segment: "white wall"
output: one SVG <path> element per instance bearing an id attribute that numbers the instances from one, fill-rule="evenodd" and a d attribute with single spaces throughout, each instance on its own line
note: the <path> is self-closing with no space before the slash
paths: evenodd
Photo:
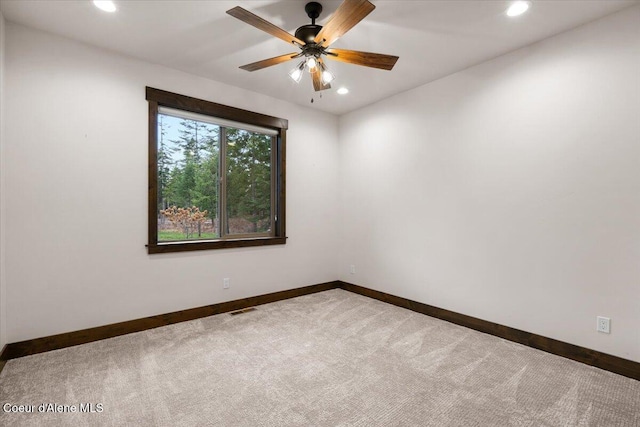
<path id="1" fill-rule="evenodd" d="M 2 196 L 6 204 L 6 228 L 2 236 L 6 243 L 7 315 L 7 341 L 12 342 L 43 336 L 335 280 L 337 262 L 335 233 L 327 232 L 337 221 L 337 117 L 148 63 L 141 62 L 7 22 L 6 84 L 4 94 L 6 111 L 4 155 L 6 186 Z M 145 85 L 288 119 L 287 148 L 287 245 L 279 246 L 147 256 L 147 107 Z M 231 290 L 222 290 L 222 278 L 231 278 Z"/>
<path id="2" fill-rule="evenodd" d="M 340 118 L 342 209 L 341 219 L 343 251 L 339 277 L 343 280 L 640 362 L 640 7 L 637 6 L 394 97 Z M 596 315 L 612 317 L 611 335 L 595 332 Z M 349 264 L 356 265 L 356 275 L 349 274 Z"/>
<path id="3" fill-rule="evenodd" d="M 4 264 L 4 213 L 3 215 L 4 207 L 3 201 L 4 187 L 4 141 L 4 109 L 3 105 L 4 83 L 5 53 L 5 19 L 0 11 L 0 352 L 7 342 L 6 337 L 6 316 L 5 279 L 4 275 L 5 271 Z"/>

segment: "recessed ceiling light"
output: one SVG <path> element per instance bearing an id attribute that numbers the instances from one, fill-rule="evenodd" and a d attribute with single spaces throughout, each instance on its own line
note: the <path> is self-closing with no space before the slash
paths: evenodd
<path id="1" fill-rule="evenodd" d="M 524 13 L 529 9 L 531 5 L 530 1 L 523 0 L 519 0 L 514 2 L 513 2 L 506 12 L 508 16 L 513 17 L 518 16 Z"/>
<path id="2" fill-rule="evenodd" d="M 104 11 L 109 12 L 114 12 L 116 11 L 116 7 L 113 1 L 109 0 L 94 0 L 93 2 L 95 6 Z"/>
<path id="3" fill-rule="evenodd" d="M 343 95 L 349 93 L 349 90 L 347 88 L 343 87 L 342 87 L 337 90 L 337 93 Z"/>

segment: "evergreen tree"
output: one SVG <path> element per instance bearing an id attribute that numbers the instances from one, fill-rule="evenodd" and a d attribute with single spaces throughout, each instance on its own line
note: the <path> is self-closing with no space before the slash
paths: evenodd
<path id="1" fill-rule="evenodd" d="M 158 141 L 157 154 L 158 176 L 158 194 L 157 198 L 158 202 L 158 211 L 165 209 L 169 206 L 168 202 L 166 199 L 166 190 L 168 186 L 173 162 L 172 156 L 176 149 L 171 142 L 166 140 L 167 133 L 170 127 L 164 120 L 165 116 L 161 115 L 158 115 Z"/>
<path id="2" fill-rule="evenodd" d="M 271 137 L 266 135 L 235 129 L 227 129 L 227 207 L 229 217 L 241 217 L 251 222 L 253 226 L 253 232 L 262 232 L 267 230 L 270 223 L 271 205 Z"/>
<path id="3" fill-rule="evenodd" d="M 215 229 L 217 221 L 218 203 L 219 157 L 219 147 L 217 143 L 217 133 L 214 137 L 210 138 L 206 156 L 200 165 L 198 165 L 195 176 L 195 184 L 193 194 L 193 203 L 201 209 L 207 211 L 211 220 L 212 227 Z"/>

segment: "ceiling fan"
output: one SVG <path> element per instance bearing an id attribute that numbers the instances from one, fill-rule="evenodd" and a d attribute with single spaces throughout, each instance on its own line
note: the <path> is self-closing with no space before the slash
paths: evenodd
<path id="1" fill-rule="evenodd" d="M 322 11 L 322 5 L 316 2 L 306 3 L 305 10 L 312 22 L 298 28 L 295 32 L 295 36 L 254 14 L 238 6 L 227 11 L 228 14 L 273 36 L 295 45 L 299 48 L 300 52 L 286 54 L 241 66 L 240 68 L 249 71 L 255 71 L 298 58 L 303 58 L 302 62 L 288 74 L 297 82 L 301 80 L 305 66 L 310 71 L 315 91 L 329 89 L 334 76 L 326 67 L 323 58 L 331 59 L 342 62 L 387 70 L 391 70 L 399 58 L 397 56 L 333 48 L 329 46 L 374 10 L 375 6 L 367 0 L 344 0 L 324 27 L 316 24 L 315 21 Z"/>

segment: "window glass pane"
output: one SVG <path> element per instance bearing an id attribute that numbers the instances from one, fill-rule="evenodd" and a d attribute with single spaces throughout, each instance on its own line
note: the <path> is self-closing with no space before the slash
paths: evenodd
<path id="1" fill-rule="evenodd" d="M 217 125 L 158 113 L 158 137 L 157 154 L 158 176 L 158 241 L 192 240 L 199 239 L 219 238 L 218 199 L 219 139 L 220 129 Z"/>
<path id="2" fill-rule="evenodd" d="M 226 164 L 227 168 L 226 201 L 229 234 L 270 233 L 272 226 L 272 214 L 271 161 L 272 137 L 261 133 L 231 128 L 226 128 Z"/>

